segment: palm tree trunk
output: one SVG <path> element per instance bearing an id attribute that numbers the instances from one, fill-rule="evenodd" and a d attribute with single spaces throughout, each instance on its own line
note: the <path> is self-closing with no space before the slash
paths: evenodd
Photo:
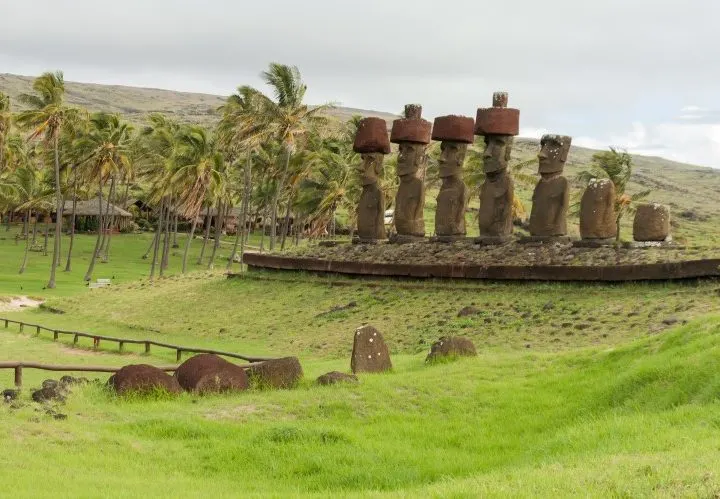
<path id="1" fill-rule="evenodd" d="M 107 236 L 107 232 L 110 220 L 109 219 L 111 203 L 111 199 L 115 189 L 115 178 L 114 174 L 111 178 L 111 185 L 108 197 L 106 203 L 105 216 L 102 220 L 102 223 L 100 225 L 102 228 L 102 237 L 99 249 L 98 250 L 98 256 L 102 255 L 104 251 Z M 99 207 L 100 211 L 102 212 L 102 207 Z M 100 260 L 104 262 L 103 258 Z"/>
<path id="2" fill-rule="evenodd" d="M 145 253 L 142 257 L 142 259 L 146 259 L 150 257 L 149 256 L 155 245 L 155 241 L 157 238 L 157 231 L 155 231 L 153 235 L 153 240 L 152 238 L 151 243 Z"/>
<path id="3" fill-rule="evenodd" d="M 208 266 L 208 269 L 214 269 L 214 261 L 216 256 L 217 250 L 220 244 L 221 237 L 225 219 L 225 206 L 220 202 L 218 206 L 218 211 L 215 224 L 215 237 L 214 241 L 213 248 Z"/>
<path id="4" fill-rule="evenodd" d="M 53 290 L 56 286 L 56 273 L 57 263 L 59 262 L 60 244 L 62 233 L 63 205 L 62 198 L 60 176 L 59 147 L 58 143 L 59 139 L 59 134 L 55 132 L 54 143 L 54 168 L 56 203 L 56 224 L 55 231 L 54 250 L 49 281 L 46 287 Z"/>
<path id="5" fill-rule="evenodd" d="M 157 221 L 156 236 L 154 239 L 153 248 L 153 255 L 150 274 L 149 279 L 153 281 L 155 273 L 155 269 L 157 264 L 157 260 L 159 248 L 159 244 L 161 236 L 161 232 L 163 231 L 164 207 L 164 198 L 161 203 L 159 216 Z"/>
<path id="6" fill-rule="evenodd" d="M 289 224 L 292 204 L 294 199 L 295 194 L 294 189 L 290 195 L 288 202 L 283 224 L 281 240 L 281 250 L 284 250 L 286 241 L 287 234 L 289 229 Z"/>
<path id="7" fill-rule="evenodd" d="M 50 215 L 48 214 L 45 218 L 44 236 L 43 251 L 43 256 L 47 256 L 48 252 L 48 245 L 49 231 Z"/>
<path id="8" fill-rule="evenodd" d="M 286 149 L 284 153 L 285 156 L 284 161 L 284 167 L 280 182 L 276 187 L 276 191 L 274 195 L 272 207 L 271 220 L 270 249 L 271 252 L 274 249 L 277 225 L 277 213 L 279 198 L 284 187 L 289 167 L 290 157 L 290 151 Z"/>
<path id="9" fill-rule="evenodd" d="M 161 261 L 160 266 L 160 277 L 164 276 L 164 272 L 167 268 L 169 263 L 169 257 L 170 243 L 171 215 L 173 203 L 170 201 L 168 207 L 166 211 L 165 230 L 163 240 L 163 249 Z"/>
<path id="10" fill-rule="evenodd" d="M 27 263 L 30 244 L 30 240 L 29 237 L 26 237 L 26 242 L 24 256 L 19 273 L 19 274 L 23 274 L 26 268 Z M 29 219 L 30 215 L 30 210 L 28 210 L 26 215 L 26 219 Z"/>
<path id="11" fill-rule="evenodd" d="M 37 232 L 37 214 L 36 214 L 34 223 L 33 224 L 33 231 L 32 240 L 31 244 L 34 245 L 36 244 Z"/>
<path id="12" fill-rule="evenodd" d="M 240 249 L 239 253 L 240 257 L 241 273 L 243 269 L 243 263 L 244 252 L 247 235 L 247 214 L 249 207 L 249 199 L 251 192 L 251 178 L 252 158 L 251 151 L 249 151 L 246 160 L 244 171 L 244 190 L 238 232 L 232 252 L 228 262 L 227 269 L 231 269 L 238 247 L 238 238 L 240 243 Z"/>
<path id="13" fill-rule="evenodd" d="M 77 173 L 75 170 L 74 174 L 73 195 L 72 213 L 71 218 L 70 237 L 70 241 L 68 251 L 68 255 L 66 263 L 65 272 L 71 272 L 71 260 L 74 242 L 75 232 L 76 215 L 77 199 Z"/>
<path id="14" fill-rule="evenodd" d="M 84 277 L 85 282 L 89 282 L 92 278 L 96 261 L 101 245 L 102 235 L 104 224 L 103 211 L 102 213 L 103 198 L 102 194 L 104 183 L 101 175 L 99 180 L 98 203 L 98 209 L 99 211 L 98 216 L 99 220 L 98 225 L 98 232 L 95 246 L 93 251 L 88 269 Z"/>
<path id="15" fill-rule="evenodd" d="M 191 229 L 188 235 L 183 255 L 182 266 L 182 273 L 184 274 L 186 273 L 187 259 L 192 239 L 193 239 L 196 228 L 197 222 L 197 217 L 200 215 L 198 214 L 193 217 L 192 222 Z"/>
<path id="16" fill-rule="evenodd" d="M 172 248 L 179 248 L 179 245 L 177 240 L 178 230 L 178 217 L 177 212 L 174 217 L 173 238 Z"/>
<path id="17" fill-rule="evenodd" d="M 197 263 L 199 265 L 201 265 L 203 260 L 204 255 L 210 232 L 211 219 L 210 210 L 210 206 L 208 206 L 206 210 L 203 244 L 201 250 Z"/>
<path id="18" fill-rule="evenodd" d="M 106 264 L 109 260 L 109 252 L 111 241 L 115 220 L 115 209 L 114 204 L 112 210 L 109 214 L 110 218 L 109 218 L 107 239 L 102 252 L 103 254 L 102 262 Z M 111 205 L 110 200 L 111 199 L 115 202 L 116 186 L 115 178 L 113 175 L 112 179 L 108 202 L 108 211 Z"/>
<path id="19" fill-rule="evenodd" d="M 28 212 L 25 216 L 23 222 L 23 227 L 22 232 L 26 240 L 29 236 L 29 223 L 30 213 L 28 210 Z"/>

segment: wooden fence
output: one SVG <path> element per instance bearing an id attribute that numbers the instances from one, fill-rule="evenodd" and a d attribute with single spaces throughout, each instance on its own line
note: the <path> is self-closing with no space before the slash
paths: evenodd
<path id="1" fill-rule="evenodd" d="M 18 324 L 20 332 L 24 332 L 25 328 L 35 328 L 35 334 L 39 335 L 43 330 L 53 333 L 53 340 L 57 341 L 61 335 L 73 336 L 73 344 L 77 346 L 80 338 L 91 338 L 93 341 L 93 349 L 99 349 L 101 341 L 113 342 L 117 343 L 119 352 L 123 352 L 125 345 L 129 344 L 144 345 L 144 350 L 147 355 L 151 352 L 151 346 L 170 349 L 176 351 L 176 360 L 180 363 L 183 352 L 190 353 L 205 353 L 212 354 L 244 360 L 250 362 L 260 362 L 274 359 L 273 358 L 261 357 L 255 357 L 234 353 L 208 349 L 175 345 L 146 339 L 134 339 L 120 338 L 76 331 L 69 331 L 51 328 L 36 324 L 4 318 L 0 318 L 0 323 L 4 322 L 4 328 L 9 328 L 10 324 Z"/>

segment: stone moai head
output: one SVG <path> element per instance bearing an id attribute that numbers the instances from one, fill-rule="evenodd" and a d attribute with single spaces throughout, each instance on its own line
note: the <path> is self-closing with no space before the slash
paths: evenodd
<path id="1" fill-rule="evenodd" d="M 426 149 L 431 139 L 431 123 L 421 118 L 422 108 L 419 104 L 407 104 L 405 108 L 405 117 L 394 121 L 391 133 L 390 142 L 399 144 L 399 151 L 397 173 L 401 179 L 414 176 L 427 161 Z"/>
<path id="2" fill-rule="evenodd" d="M 462 169 L 467 151 L 468 145 L 473 143 L 474 137 L 473 133 L 474 127 L 474 120 L 469 117 L 451 115 L 447 116 L 437 117 L 434 122 L 432 133 L 432 139 L 441 141 L 441 154 L 439 160 L 439 178 L 458 177 L 462 176 Z"/>
<path id="3" fill-rule="evenodd" d="M 543 176 L 562 172 L 569 153 L 572 137 L 553 134 L 546 134 L 541 139 L 541 149 L 538 155 L 539 163 L 539 173 Z"/>
<path id="4" fill-rule="evenodd" d="M 484 160 L 483 167 L 484 172 L 491 175 L 506 169 L 512 152 L 513 137 L 519 133 L 519 117 L 520 111 L 517 109 L 507 108 L 508 96 L 507 92 L 494 92 L 493 97 L 493 108 L 478 108 L 475 123 L 475 135 L 484 136 L 486 148 L 483 156 Z"/>
<path id="5" fill-rule="evenodd" d="M 362 164 L 358 169 L 363 185 L 369 185 L 377 183 L 379 177 L 382 173 L 383 156 L 390 153 L 390 144 L 387 132 L 387 126 L 385 121 L 379 118 L 365 118 L 359 123 L 353 146 L 354 151 L 361 154 Z"/>

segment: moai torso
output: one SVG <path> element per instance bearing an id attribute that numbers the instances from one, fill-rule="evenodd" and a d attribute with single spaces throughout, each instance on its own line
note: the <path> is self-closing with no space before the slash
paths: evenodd
<path id="1" fill-rule="evenodd" d="M 513 229 L 513 221 L 512 210 L 514 198 L 514 186 L 512 178 L 507 171 L 503 170 L 495 176 L 488 175 L 482 185 L 480 196 L 479 225 L 481 236 L 498 237 L 511 236 Z"/>
<path id="2" fill-rule="evenodd" d="M 384 214 L 385 208 L 384 195 L 382 191 L 375 182 L 363 186 L 362 192 L 358 203 L 357 220 L 357 234 L 360 239 L 369 240 L 381 240 L 386 238 L 386 233 L 384 223 Z"/>
<path id="3" fill-rule="evenodd" d="M 580 234 L 583 239 L 608 239 L 616 237 L 617 231 L 615 208 L 615 188 L 613 183 L 609 179 L 591 180 L 582 196 L 580 207 Z"/>
<path id="4" fill-rule="evenodd" d="M 403 175 L 401 179 L 396 196 L 394 220 L 397 233 L 401 235 L 407 235 L 421 237 L 425 236 L 425 229 L 423 213 L 425 196 L 424 184 L 422 180 L 413 175 Z"/>
<path id="5" fill-rule="evenodd" d="M 437 236 L 464 236 L 466 233 L 465 218 L 465 212 L 468 200 L 468 190 L 462 179 L 458 176 L 454 176 L 444 178 L 437 198 L 437 206 L 435 222 L 435 231 Z"/>
<path id="6" fill-rule="evenodd" d="M 533 203 L 529 223 L 529 229 L 532 236 L 563 236 L 567 234 L 566 215 L 569 203 L 569 185 L 567 179 L 559 174 L 546 178 L 541 178 L 536 187 L 532 199 Z"/>

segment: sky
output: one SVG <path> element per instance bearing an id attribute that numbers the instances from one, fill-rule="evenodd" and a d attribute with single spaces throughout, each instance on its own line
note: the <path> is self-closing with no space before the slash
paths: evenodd
<path id="1" fill-rule="evenodd" d="M 264 88 L 259 74 L 271 61 L 298 66 L 308 87 L 307 100 L 313 104 L 331 101 L 345 106 L 400 113 L 405 103 L 422 103 L 425 118 L 448 114 L 474 115 L 477 108 L 490 106 L 493 91 L 509 91 L 510 106 L 521 109 L 521 136 L 539 137 L 545 131 L 574 136 L 573 144 L 595 148 L 620 147 L 629 151 L 707 166 L 720 167 L 720 0 L 443 0 L 304 0 L 203 0 L 63 0 L 0 0 L 0 73 L 35 75 L 47 70 L 63 69 L 67 81 L 121 84 L 227 95 L 243 84 Z"/>

